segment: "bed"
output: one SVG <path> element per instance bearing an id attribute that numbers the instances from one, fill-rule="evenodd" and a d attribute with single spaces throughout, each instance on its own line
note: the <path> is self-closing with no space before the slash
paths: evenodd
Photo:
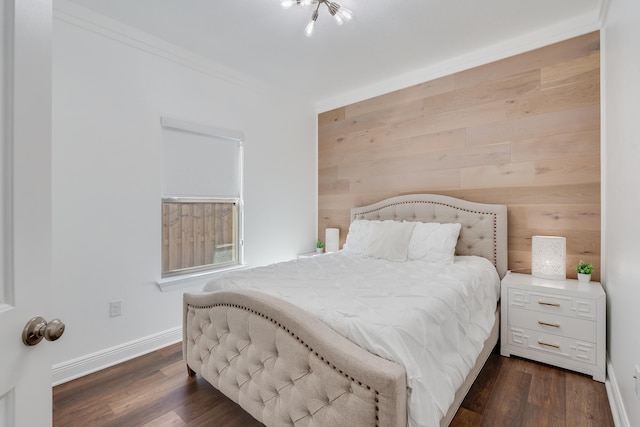
<path id="1" fill-rule="evenodd" d="M 339 266 L 333 274 L 344 282 L 360 283 L 369 269 L 386 284 L 395 276 L 402 289 L 411 289 L 411 293 L 386 305 L 393 306 L 405 317 L 413 315 L 420 288 L 415 287 L 419 266 L 428 267 L 429 262 L 397 262 L 395 252 L 378 257 L 378 251 L 390 251 L 388 243 L 370 253 L 359 254 L 356 229 L 363 224 L 388 234 L 389 226 L 407 235 L 407 227 L 423 227 L 427 224 L 460 224 L 455 246 L 455 263 L 439 266 L 427 274 L 461 282 L 451 275 L 453 270 L 468 271 L 468 262 L 493 271 L 489 273 L 469 273 L 472 278 L 494 274 L 488 280 L 498 283 L 507 270 L 506 206 L 475 203 L 445 196 L 420 194 L 394 197 L 371 205 L 352 209 L 350 230 L 345 248 L 336 253 L 253 269 L 246 273 L 233 273 L 207 286 L 216 292 L 187 293 L 184 297 L 183 351 L 189 375 L 199 374 L 266 426 L 407 426 L 448 425 L 497 341 L 499 333 L 499 304 L 488 296 L 494 292 L 466 286 L 454 292 L 443 286 L 433 288 L 439 299 L 457 304 L 463 294 L 469 293 L 472 304 L 483 310 L 482 314 L 467 314 L 468 308 L 453 309 L 455 316 L 480 319 L 461 335 L 472 356 L 461 350 L 460 363 L 454 366 L 442 365 L 442 370 L 454 373 L 446 379 L 428 378 L 434 367 L 422 370 L 418 362 L 395 360 L 397 348 L 403 357 L 425 357 L 423 353 L 434 353 L 433 347 L 445 349 L 460 324 L 437 324 L 448 332 L 432 344 L 394 341 L 397 329 L 421 328 L 417 326 L 395 328 L 396 320 L 388 320 L 375 311 L 386 298 L 386 286 L 352 290 L 328 283 L 323 275 Z M 393 264 L 409 267 L 407 287 L 393 271 Z M 265 283 L 275 278 L 294 279 L 268 290 Z M 449 351 L 436 357 L 446 361 L 457 358 L 459 353 Z M 368 296 L 348 303 L 349 292 Z M 298 293 L 302 288 L 316 289 L 311 297 Z M 377 325 L 360 322 L 372 313 Z M 339 308 L 332 307 L 323 298 L 330 298 Z M 301 283 L 305 270 L 313 274 Z M 358 311 L 346 314 L 346 307 Z M 425 334 L 410 332 L 409 337 Z M 362 338 L 366 332 L 375 336 Z M 337 324 L 326 323 L 338 318 Z"/>

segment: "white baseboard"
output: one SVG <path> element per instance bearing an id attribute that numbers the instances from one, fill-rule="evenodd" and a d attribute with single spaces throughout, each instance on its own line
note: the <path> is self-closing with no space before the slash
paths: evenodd
<path id="1" fill-rule="evenodd" d="M 607 378 L 605 385 L 612 414 L 614 421 L 615 427 L 630 427 L 630 425 L 622 399 L 613 368 L 610 361 L 607 358 Z"/>
<path id="2" fill-rule="evenodd" d="M 53 386 L 61 384 L 103 369 L 148 353 L 178 342 L 182 340 L 182 327 L 177 327 L 172 329 L 103 350 L 61 363 L 57 364 L 52 367 L 52 376 Z"/>

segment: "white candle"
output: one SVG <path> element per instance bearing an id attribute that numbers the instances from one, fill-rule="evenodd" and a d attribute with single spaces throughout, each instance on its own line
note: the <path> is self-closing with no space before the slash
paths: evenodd
<path id="1" fill-rule="evenodd" d="M 339 228 L 326 228 L 325 235 L 325 252 L 334 252 L 339 250 Z"/>

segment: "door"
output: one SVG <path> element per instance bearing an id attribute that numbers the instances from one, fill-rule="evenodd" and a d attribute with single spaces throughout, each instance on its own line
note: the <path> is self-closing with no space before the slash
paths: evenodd
<path id="1" fill-rule="evenodd" d="M 0 0 L 0 48 L 2 55 L 0 66 L 0 173 L 0 218 L 2 223 L 0 245 L 0 427 L 35 427 L 51 425 L 51 346 L 61 344 L 44 341 L 37 345 L 28 347 L 22 341 L 22 332 L 28 320 L 39 315 L 50 321 L 51 311 L 48 305 L 51 282 L 51 243 L 52 227 L 51 204 L 51 49 L 52 0 Z"/>

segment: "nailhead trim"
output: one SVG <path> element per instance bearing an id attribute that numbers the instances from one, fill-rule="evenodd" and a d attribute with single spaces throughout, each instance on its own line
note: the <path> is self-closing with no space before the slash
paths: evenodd
<path id="1" fill-rule="evenodd" d="M 306 343 L 279 322 L 264 314 L 255 310 L 242 305 L 225 303 L 214 304 L 202 306 L 190 304 L 187 304 L 188 307 L 198 310 L 203 309 L 209 309 L 217 307 L 230 307 L 246 311 L 263 318 L 278 326 L 281 329 L 285 331 L 292 337 L 307 348 L 310 352 L 323 361 L 335 371 L 339 373 L 352 382 L 375 393 L 375 399 L 374 397 L 375 418 L 376 422 L 374 427 L 379 427 L 379 392 L 368 385 L 361 382 L 340 370 L 336 366 L 332 364 Z"/>

